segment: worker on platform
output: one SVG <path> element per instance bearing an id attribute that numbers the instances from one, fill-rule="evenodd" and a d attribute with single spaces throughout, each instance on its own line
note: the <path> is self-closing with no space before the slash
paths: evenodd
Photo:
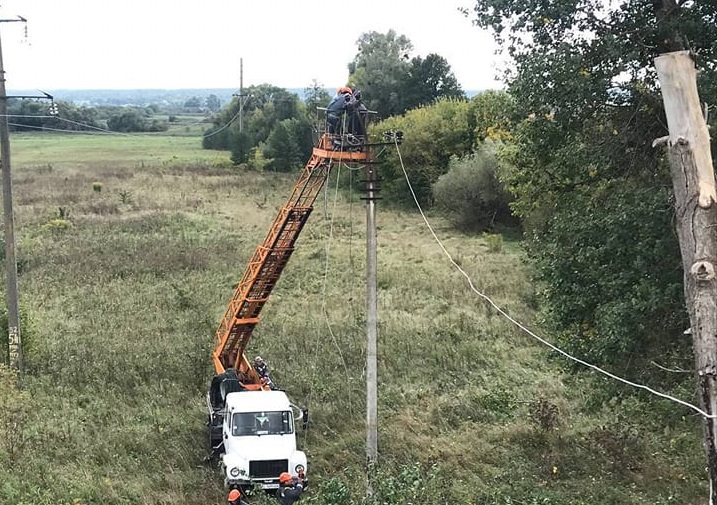
<path id="1" fill-rule="evenodd" d="M 366 133 L 365 130 L 365 125 L 367 109 L 361 100 L 362 96 L 361 91 L 357 90 L 352 95 L 352 97 L 346 105 L 348 116 L 348 131 L 355 136 L 364 137 Z"/>
<path id="2" fill-rule="evenodd" d="M 286 472 L 281 473 L 279 477 L 280 485 L 276 495 L 281 505 L 291 505 L 300 499 L 303 492 L 305 477 L 303 469 L 298 470 L 298 478 L 294 478 L 290 473 Z"/>
<path id="3" fill-rule="evenodd" d="M 228 505 L 248 505 L 248 503 L 243 500 L 241 491 L 238 489 L 231 489 L 228 495 L 227 500 Z"/>
<path id="4" fill-rule="evenodd" d="M 340 133 L 340 123 L 346 110 L 348 104 L 353 98 L 353 93 L 350 87 L 340 87 L 335 95 L 326 107 L 327 123 L 327 133 L 333 134 Z"/>
<path id="5" fill-rule="evenodd" d="M 367 110 L 361 99 L 361 91 L 354 91 L 349 87 L 343 87 L 338 89 L 337 93 L 326 107 L 327 112 L 327 133 L 342 136 L 342 138 L 334 138 L 334 149 L 359 150 L 365 136 L 365 119 Z"/>

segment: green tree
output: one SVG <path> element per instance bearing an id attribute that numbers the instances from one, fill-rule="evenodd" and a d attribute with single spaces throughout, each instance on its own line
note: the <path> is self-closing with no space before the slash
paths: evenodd
<path id="1" fill-rule="evenodd" d="M 413 50 L 413 46 L 408 38 L 403 35 L 397 35 L 394 30 L 389 30 L 385 35 L 375 31 L 363 33 L 357 41 L 358 52 L 348 67 L 350 75 L 349 80 L 353 87 L 362 90 L 364 102 L 369 109 L 377 111 L 381 117 L 386 117 L 399 114 L 404 112 L 401 101 L 402 83 L 410 68 L 410 54 Z"/>
<path id="2" fill-rule="evenodd" d="M 134 109 L 128 109 L 120 112 L 120 113 L 111 115 L 107 122 L 108 128 L 111 130 L 119 132 L 137 132 L 146 131 L 148 127 L 148 123 L 144 113 Z"/>
<path id="3" fill-rule="evenodd" d="M 30 131 L 39 129 L 45 126 L 48 108 L 47 104 L 40 101 L 32 100 L 22 100 L 12 99 L 8 101 L 8 112 L 11 116 L 11 131 Z"/>
<path id="4" fill-rule="evenodd" d="M 505 91 L 497 90 L 487 90 L 473 96 L 470 101 L 470 107 L 475 124 L 474 135 L 477 146 L 487 139 L 500 142 L 508 142 L 513 140 L 514 118 L 516 103 L 512 96 Z"/>
<path id="5" fill-rule="evenodd" d="M 454 156 L 460 157 L 470 153 L 473 146 L 473 123 L 468 101 L 443 99 L 431 105 L 409 111 L 403 116 L 392 117 L 376 125 L 374 131 L 399 130 L 404 132 L 404 140 L 400 147 L 401 159 L 394 150 L 387 152 L 384 158 L 385 162 L 381 172 L 387 194 L 391 196 L 392 200 L 412 204 L 412 198 L 407 189 L 401 163 L 406 168 L 413 188 L 421 204 L 429 204 L 431 200 L 431 185 L 443 174 L 447 171 L 450 159 Z"/>
<path id="6" fill-rule="evenodd" d="M 191 109 L 195 109 L 201 107 L 202 102 L 200 98 L 197 96 L 193 96 L 185 101 L 184 106 L 186 108 Z"/>
<path id="7" fill-rule="evenodd" d="M 413 46 L 408 38 L 390 29 L 385 35 L 374 31 L 362 34 L 358 41 L 358 52 L 349 66 L 350 75 L 349 80 L 353 87 L 362 91 L 364 102 L 370 110 L 377 111 L 380 117 L 385 118 L 403 113 L 410 109 L 429 104 L 441 98 L 465 98 L 465 95 L 457 81 L 446 59 L 436 54 L 429 54 L 425 59 L 419 56 L 411 57 Z"/>
<path id="8" fill-rule="evenodd" d="M 245 163 L 249 160 L 254 147 L 250 134 L 246 132 L 241 132 L 234 135 L 229 138 L 231 154 L 231 159 L 234 164 L 237 165 Z"/>
<path id="9" fill-rule="evenodd" d="M 430 54 L 424 59 L 419 56 L 412 58 L 407 74 L 402 80 L 401 109 L 409 110 L 422 105 L 428 105 L 440 98 L 453 98 L 457 99 L 464 98 L 465 94 L 461 88 L 446 59 L 436 54 Z"/>
<path id="10" fill-rule="evenodd" d="M 234 99 L 222 109 L 213 119 L 214 126 L 205 134 L 205 139 L 211 138 L 203 143 L 205 148 L 220 149 L 232 149 L 232 146 L 242 144 L 235 141 L 235 137 L 239 136 L 241 123 L 241 132 L 249 135 L 251 139 L 251 146 L 255 147 L 266 140 L 276 124 L 285 119 L 304 117 L 305 111 L 298 96 L 284 89 L 266 84 L 251 86 L 244 90 L 244 102 L 241 121 L 239 119 L 239 103 L 238 98 Z"/>
<path id="11" fill-rule="evenodd" d="M 101 120 L 101 110 L 94 107 L 78 106 L 71 102 L 61 101 L 55 101 L 59 111 L 59 117 L 54 117 L 48 114 L 50 105 L 46 101 L 38 100 L 16 100 L 10 99 L 8 103 L 8 111 L 12 118 L 11 131 L 29 131 L 44 128 L 54 128 L 73 131 L 94 130 L 105 126 Z"/>
<path id="12" fill-rule="evenodd" d="M 676 339 L 688 325 L 683 309 L 682 294 L 682 275 L 676 238 L 669 230 L 672 217 L 667 188 L 645 187 L 636 180 L 596 181 L 593 187 L 585 186 L 563 195 L 556 212 L 540 232 L 535 231 L 529 244 L 529 254 L 534 259 L 540 284 L 546 286 L 544 293 L 551 328 L 556 331 L 561 345 L 568 351 L 597 362 L 615 365 L 630 362 L 632 366 L 624 373 L 637 374 L 652 367 L 647 363 L 659 352 L 661 359 L 671 359 L 689 354 L 689 339 Z"/>
<path id="13" fill-rule="evenodd" d="M 263 154 L 272 160 L 267 167 L 276 171 L 288 172 L 293 170 L 302 164 L 302 156 L 300 144 L 296 134 L 298 120 L 294 119 L 285 119 L 277 124 L 267 139 Z"/>
<path id="14" fill-rule="evenodd" d="M 204 149 L 215 149 L 217 150 L 232 149 L 232 139 L 231 130 L 225 127 L 216 126 L 207 131 L 202 138 L 202 145 Z"/>
<path id="15" fill-rule="evenodd" d="M 478 26 L 492 28 L 516 67 L 506 84 L 515 104 L 514 148 L 508 151 L 512 169 L 503 174 L 516 196 L 514 208 L 530 224 L 529 248 L 545 286 L 545 316 L 555 328 L 565 331 L 567 345 L 599 363 L 624 362 L 627 352 L 644 359 L 666 352 L 674 346 L 674 336 L 684 329 L 685 313 L 674 301 L 681 278 L 678 252 L 666 203 L 671 182 L 660 151 L 651 148 L 651 140 L 666 134 L 661 102 L 652 60 L 659 52 L 688 46 L 706 61 L 713 61 L 717 53 L 717 7 L 716 3 L 633 0 L 608 5 L 596 0 L 578 0 L 571 2 L 532 0 L 479 0 L 472 11 Z M 707 102 L 715 101 L 715 65 L 705 65 L 700 77 L 702 96 Z M 629 290 L 629 281 L 649 277 Z M 627 373 L 638 374 L 642 370 L 636 366 Z M 688 41 L 681 33 L 690 33 Z M 665 265 L 658 269 L 647 265 Z"/>
<path id="16" fill-rule="evenodd" d="M 316 113 L 318 107 L 325 107 L 331 99 L 330 95 L 324 87 L 319 84 L 315 79 L 310 86 L 304 90 L 304 94 L 307 111 L 309 118 L 318 117 Z"/>
<path id="17" fill-rule="evenodd" d="M 221 102 L 219 98 L 215 94 L 211 94 L 205 99 L 205 103 L 208 110 L 212 112 L 215 112 L 219 110 L 221 106 Z"/>

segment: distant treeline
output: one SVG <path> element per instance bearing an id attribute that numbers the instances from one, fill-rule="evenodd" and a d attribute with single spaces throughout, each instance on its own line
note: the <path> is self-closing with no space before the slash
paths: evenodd
<path id="1" fill-rule="evenodd" d="M 57 101 L 70 102 L 76 105 L 89 106 L 132 106 L 143 107 L 153 104 L 166 108 L 182 108 L 187 101 L 197 99 L 201 101 L 214 94 L 223 104 L 229 102 L 234 94 L 238 93 L 238 89 L 228 88 L 211 88 L 201 89 L 70 89 L 48 90 L 49 94 Z M 42 95 L 35 90 L 9 90 L 8 96 L 25 96 Z"/>
<path id="2" fill-rule="evenodd" d="M 159 112 L 159 107 L 152 105 L 145 107 L 94 107 L 78 106 L 68 102 L 57 102 L 53 104 L 43 100 L 25 100 L 9 100 L 8 107 L 8 119 L 10 130 L 14 132 L 48 130 L 90 131 L 105 130 L 120 132 L 153 132 L 167 130 L 169 121 L 159 119 L 155 117 Z"/>

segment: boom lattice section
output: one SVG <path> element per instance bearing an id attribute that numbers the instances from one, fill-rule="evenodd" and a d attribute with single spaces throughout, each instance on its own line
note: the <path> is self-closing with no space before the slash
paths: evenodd
<path id="1" fill-rule="evenodd" d="M 326 149 L 327 139 L 322 138 L 304 169 L 287 202 L 280 210 L 263 242 L 256 249 L 233 296 L 216 332 L 216 345 L 213 354 L 213 360 L 217 374 L 225 371 L 225 364 L 232 364 L 236 368 L 254 374 L 244 354 L 246 347 L 259 320 L 259 315 L 270 294 L 294 250 L 294 244 L 313 209 L 313 205 L 327 179 L 333 161 L 339 159 L 362 162 L 368 156 L 364 153 L 335 152 Z"/>

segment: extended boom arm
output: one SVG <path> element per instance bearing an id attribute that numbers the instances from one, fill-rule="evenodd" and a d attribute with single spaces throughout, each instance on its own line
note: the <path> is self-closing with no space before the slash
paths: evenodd
<path id="1" fill-rule="evenodd" d="M 369 160 L 368 148 L 359 153 L 333 149 L 334 135 L 322 134 L 298 181 L 295 185 L 287 202 L 280 210 L 263 242 L 256 249 L 233 296 L 216 332 L 216 340 L 213 361 L 217 375 L 223 373 L 230 366 L 245 373 L 250 382 L 259 384 L 259 378 L 244 353 L 255 327 L 259 321 L 259 315 L 294 250 L 294 244 L 313 209 L 313 205 L 330 172 L 332 161 L 346 161 L 363 163 Z"/>

